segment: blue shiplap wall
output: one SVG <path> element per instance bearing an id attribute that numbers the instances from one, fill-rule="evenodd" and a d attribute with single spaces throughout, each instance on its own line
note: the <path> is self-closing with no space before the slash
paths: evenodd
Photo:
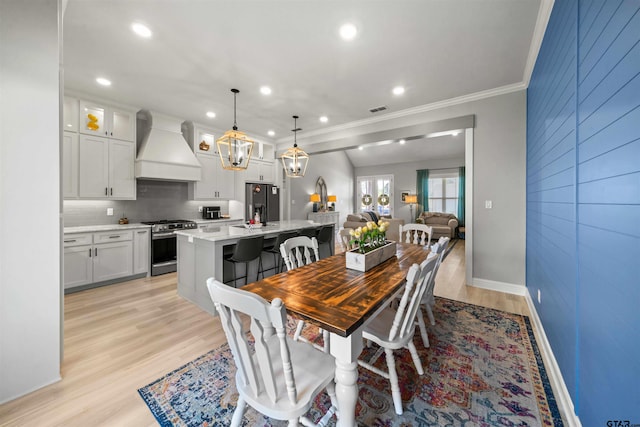
<path id="1" fill-rule="evenodd" d="M 626 420 L 640 424 L 640 328 L 640 1 L 556 0 L 528 91 L 527 161 L 527 285 L 534 301 L 540 289 L 542 302 L 536 306 L 580 419 L 585 426 L 604 426 L 608 420 Z"/>
<path id="2" fill-rule="evenodd" d="M 536 306 L 569 390 L 574 391 L 577 381 L 575 369 L 576 345 L 576 243 L 575 220 L 576 184 L 576 89 L 577 69 L 576 4 L 571 2 L 557 2 L 550 20 L 528 91 L 527 144 L 527 284 L 533 299 L 537 302 L 537 295 L 540 290 L 542 304 Z"/>

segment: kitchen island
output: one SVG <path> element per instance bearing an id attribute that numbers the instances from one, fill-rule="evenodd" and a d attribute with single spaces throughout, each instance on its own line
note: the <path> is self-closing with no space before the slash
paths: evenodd
<path id="1" fill-rule="evenodd" d="M 322 224 L 304 220 L 285 221 L 273 222 L 259 228 L 246 229 L 242 224 L 237 225 L 217 226 L 213 225 L 195 230 L 184 230 L 176 231 L 177 239 L 178 277 L 178 294 L 208 312 L 215 315 L 216 311 L 206 287 L 206 281 L 209 277 L 213 277 L 222 282 L 230 278 L 229 272 L 233 265 L 228 265 L 225 275 L 224 256 L 232 253 L 237 241 L 243 238 L 263 235 L 265 240 L 274 239 L 282 232 L 296 231 L 322 227 Z M 263 266 L 266 271 L 273 266 L 273 256 L 263 254 Z M 254 266 L 249 268 L 249 278 L 256 278 L 257 261 Z M 239 276 L 245 275 L 240 269 L 244 267 L 238 264 Z M 332 237 L 331 245 L 335 244 Z"/>

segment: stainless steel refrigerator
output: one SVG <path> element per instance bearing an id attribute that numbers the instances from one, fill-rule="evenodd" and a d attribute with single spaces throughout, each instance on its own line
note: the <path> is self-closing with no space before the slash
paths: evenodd
<path id="1" fill-rule="evenodd" d="M 256 183 L 246 183 L 245 188 L 245 220 L 254 219 L 257 211 L 263 224 L 268 222 L 279 221 L 280 217 L 279 208 L 279 200 L 280 194 L 279 187 L 270 184 Z"/>

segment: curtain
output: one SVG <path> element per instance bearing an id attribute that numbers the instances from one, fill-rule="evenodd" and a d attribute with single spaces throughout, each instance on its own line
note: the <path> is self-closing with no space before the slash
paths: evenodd
<path id="1" fill-rule="evenodd" d="M 458 200 L 458 210 L 457 214 L 459 226 L 464 226 L 465 220 L 465 167 L 459 167 L 459 172 Z"/>
<path id="2" fill-rule="evenodd" d="M 422 170 L 417 170 L 417 174 L 416 191 L 418 204 L 416 214 L 416 218 L 420 216 L 423 211 L 428 211 L 428 204 L 429 196 L 428 191 L 429 187 L 428 184 L 428 180 L 429 172 L 427 168 Z"/>

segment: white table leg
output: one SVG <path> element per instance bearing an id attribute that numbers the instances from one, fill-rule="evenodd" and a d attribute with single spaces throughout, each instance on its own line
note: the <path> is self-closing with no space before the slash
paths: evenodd
<path id="1" fill-rule="evenodd" d="M 353 427 L 357 426 L 355 418 L 355 410 L 358 399 L 358 388 L 357 381 L 358 375 L 357 366 L 357 359 L 363 348 L 362 339 L 362 331 L 358 330 L 348 337 L 343 337 L 330 333 L 330 349 L 331 353 L 336 359 L 336 371 L 335 375 L 336 385 L 336 396 L 338 404 L 339 418 L 338 417 L 337 427 Z"/>

